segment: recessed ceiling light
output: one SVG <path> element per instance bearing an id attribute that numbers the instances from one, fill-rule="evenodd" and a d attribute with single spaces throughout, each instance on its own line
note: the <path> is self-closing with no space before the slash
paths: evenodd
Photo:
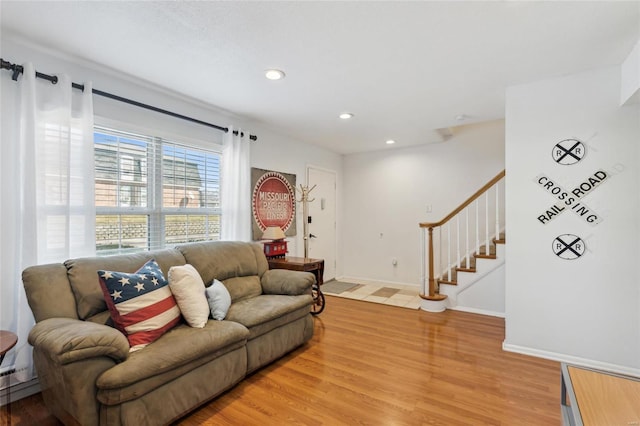
<path id="1" fill-rule="evenodd" d="M 265 72 L 265 77 L 270 80 L 279 80 L 285 77 L 285 73 L 283 71 L 276 69 L 270 69 Z"/>
<path id="2" fill-rule="evenodd" d="M 345 120 L 352 118 L 355 115 L 352 113 L 346 112 L 339 114 L 339 118 Z"/>
<path id="3" fill-rule="evenodd" d="M 386 144 L 390 145 L 395 144 L 395 140 L 390 139 L 386 141 Z"/>

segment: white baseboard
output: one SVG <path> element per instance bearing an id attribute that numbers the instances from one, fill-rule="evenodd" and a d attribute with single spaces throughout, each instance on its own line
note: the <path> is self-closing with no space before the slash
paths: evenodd
<path id="1" fill-rule="evenodd" d="M 582 366 L 594 369 L 636 377 L 640 377 L 640 369 L 623 366 L 577 357 L 570 355 L 552 352 L 516 345 L 510 344 L 503 342 L 503 350 L 518 353 L 565 363 L 575 365 Z"/>
<path id="2" fill-rule="evenodd" d="M 497 317 L 501 318 L 505 318 L 505 313 L 473 308 L 471 307 L 457 306 L 453 306 L 455 307 L 447 307 L 447 309 L 466 312 L 484 315 L 489 316 Z"/>
<path id="3" fill-rule="evenodd" d="M 20 383 L 12 385 L 11 387 L 0 390 L 0 406 L 4 406 L 8 403 L 10 397 L 10 402 L 14 402 L 40 392 L 41 390 L 39 380 L 36 378 L 26 382 Z"/>

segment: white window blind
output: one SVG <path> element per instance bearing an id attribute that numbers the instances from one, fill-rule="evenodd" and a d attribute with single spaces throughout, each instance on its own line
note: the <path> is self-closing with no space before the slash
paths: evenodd
<path id="1" fill-rule="evenodd" d="M 220 239 L 220 153 L 151 136 L 139 135 L 104 128 L 96 127 L 94 135 L 95 154 L 96 218 L 96 248 L 98 254 L 126 253 L 174 246 L 178 243 Z"/>

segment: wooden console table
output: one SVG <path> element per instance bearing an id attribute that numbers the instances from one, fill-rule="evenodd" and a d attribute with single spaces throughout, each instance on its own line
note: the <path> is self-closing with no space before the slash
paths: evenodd
<path id="1" fill-rule="evenodd" d="M 299 271 L 310 272 L 314 274 L 318 285 L 322 285 L 323 283 L 324 259 L 316 259 L 300 257 L 284 257 L 282 258 L 274 258 L 268 259 L 269 267 L 271 269 L 285 269 Z"/>
<path id="2" fill-rule="evenodd" d="M 640 378 L 626 376 L 569 365 L 562 363 L 561 390 L 561 407 L 564 425 L 583 426 L 621 425 L 626 426 L 640 425 Z"/>

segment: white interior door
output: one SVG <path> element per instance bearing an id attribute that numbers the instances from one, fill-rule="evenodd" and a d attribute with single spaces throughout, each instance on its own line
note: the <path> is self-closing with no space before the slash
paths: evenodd
<path id="1" fill-rule="evenodd" d="M 323 280 L 327 281 L 336 277 L 336 175 L 334 171 L 308 166 L 307 171 L 307 183 L 310 188 L 316 185 L 308 197 L 315 200 L 308 204 L 308 213 L 311 218 L 309 225 L 309 258 L 325 259 Z"/>

